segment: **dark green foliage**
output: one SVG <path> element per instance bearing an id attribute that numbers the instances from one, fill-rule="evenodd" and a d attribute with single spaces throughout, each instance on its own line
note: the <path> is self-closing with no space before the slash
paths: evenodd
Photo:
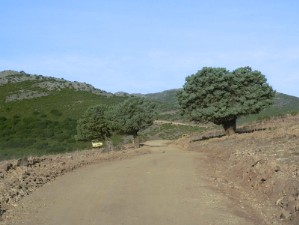
<path id="1" fill-rule="evenodd" d="M 5 117 L 1 116 L 0 119 L 0 123 L 3 122 L 4 122 L 8 119 Z"/>
<path id="2" fill-rule="evenodd" d="M 137 136 L 138 131 L 146 128 L 152 125 L 156 114 L 155 107 L 154 103 L 144 98 L 140 97 L 130 97 L 130 98 L 119 104 L 114 107 L 110 113 L 110 120 L 114 129 L 121 133 L 131 135 Z"/>
<path id="3" fill-rule="evenodd" d="M 225 130 L 233 128 L 235 130 L 236 119 L 242 115 L 255 114 L 259 112 L 266 107 L 272 104 L 272 98 L 274 97 L 275 93 L 267 83 L 265 76 L 258 71 L 253 71 L 250 67 L 239 68 L 232 72 L 230 72 L 224 68 L 214 68 L 204 67 L 203 69 L 192 75 L 186 78 L 186 82 L 182 89 L 178 94 L 178 98 L 182 111 L 182 113 L 188 115 L 191 120 L 200 122 L 207 121 L 212 122 L 218 125 L 223 125 Z"/>
<path id="4" fill-rule="evenodd" d="M 21 81 L 25 76 L 30 78 L 30 75 L 18 74 L 13 74 L 9 76 L 13 79 L 21 79 L 20 82 L 11 82 L 1 86 L 0 97 L 0 160 L 10 158 L 32 155 L 38 155 L 76 150 L 90 147 L 90 143 L 84 142 L 79 142 L 75 140 L 77 121 L 89 107 L 101 104 L 110 105 L 116 104 L 127 98 L 106 93 L 96 94 L 86 91 L 76 90 L 71 88 L 53 89 L 44 88 L 38 84 L 45 82 L 56 83 L 55 79 L 41 76 L 37 77 L 39 79 Z M 12 101 L 7 101 L 7 97 L 17 93 L 25 92 L 36 92 L 49 94 L 48 96 Z"/>
<path id="5" fill-rule="evenodd" d="M 0 117 L 0 160 L 31 155 L 36 155 L 49 154 L 74 150 L 79 149 L 85 146 L 86 148 L 86 144 L 77 142 L 74 138 L 76 131 L 76 120 L 69 118 L 64 119 L 60 121 L 51 120 L 34 115 L 31 117 L 27 117 L 15 116 L 11 118 Z"/>
<path id="6" fill-rule="evenodd" d="M 84 114 L 82 118 L 78 121 L 77 130 L 77 139 L 86 141 L 89 140 L 105 140 L 109 137 L 111 136 L 110 126 L 109 122 L 106 117 L 106 113 L 108 109 L 108 107 L 103 105 L 104 106 L 98 106 L 90 107 Z"/>
<path id="7" fill-rule="evenodd" d="M 62 116 L 62 113 L 59 111 L 55 109 L 52 109 L 50 112 L 51 114 L 57 117 Z"/>

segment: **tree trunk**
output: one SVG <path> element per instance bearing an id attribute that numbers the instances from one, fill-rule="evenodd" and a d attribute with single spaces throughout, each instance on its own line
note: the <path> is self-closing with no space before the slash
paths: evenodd
<path id="1" fill-rule="evenodd" d="M 222 124 L 225 131 L 225 133 L 228 137 L 229 136 L 236 133 L 236 118 L 229 121 L 226 121 L 226 122 Z"/>
<path id="2" fill-rule="evenodd" d="M 133 143 L 134 141 L 134 146 L 135 148 L 139 148 L 140 147 L 139 136 L 137 134 L 137 133 L 133 135 L 134 138 Z"/>

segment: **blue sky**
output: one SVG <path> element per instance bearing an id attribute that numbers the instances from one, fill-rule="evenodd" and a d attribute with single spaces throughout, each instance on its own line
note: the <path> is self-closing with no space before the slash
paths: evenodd
<path id="1" fill-rule="evenodd" d="M 0 70 L 10 69 L 51 76 L 89 83 L 96 87 L 110 92 L 125 91 L 131 93 L 148 93 L 183 87 L 186 76 L 193 74 L 205 66 L 222 67 L 232 70 L 244 66 L 249 66 L 263 73 L 275 90 L 299 97 L 299 0 L 211 0 L 207 1 L 195 0 L 127 0 L 120 1 L 84 0 L 10 0 L 0 2 L 0 19 Z"/>

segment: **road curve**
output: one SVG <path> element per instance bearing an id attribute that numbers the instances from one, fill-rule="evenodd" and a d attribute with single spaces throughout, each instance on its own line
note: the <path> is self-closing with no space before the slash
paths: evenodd
<path id="1" fill-rule="evenodd" d="M 169 143 L 156 141 L 147 143 L 145 148 L 151 148 L 152 154 L 144 155 L 125 160 L 101 163 L 85 167 L 65 175 L 46 185 L 21 201 L 19 206 L 15 211 L 14 218 L 11 224 L 50 225 L 169 225 L 249 225 L 263 224 L 248 213 L 251 209 L 243 209 L 230 199 L 211 187 L 205 176 L 201 172 L 199 162 L 200 154 L 181 150 L 175 146 L 165 145 Z"/>

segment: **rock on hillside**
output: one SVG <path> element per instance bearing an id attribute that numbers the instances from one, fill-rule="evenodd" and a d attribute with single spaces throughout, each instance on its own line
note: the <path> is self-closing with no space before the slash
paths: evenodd
<path id="1" fill-rule="evenodd" d="M 0 72 L 0 86 L 6 85 L 8 84 L 17 86 L 14 91 L 9 92 L 9 93 L 6 97 L 6 102 L 16 101 L 26 99 L 30 99 L 49 95 L 54 91 L 60 91 L 64 89 L 72 89 L 80 91 L 84 91 L 99 95 L 104 95 L 108 96 L 112 95 L 112 94 L 102 90 L 96 88 L 89 84 L 75 81 L 74 82 L 65 80 L 60 78 L 49 77 L 40 75 L 36 75 L 28 74 L 22 71 L 19 72 L 11 70 L 8 70 Z"/>

